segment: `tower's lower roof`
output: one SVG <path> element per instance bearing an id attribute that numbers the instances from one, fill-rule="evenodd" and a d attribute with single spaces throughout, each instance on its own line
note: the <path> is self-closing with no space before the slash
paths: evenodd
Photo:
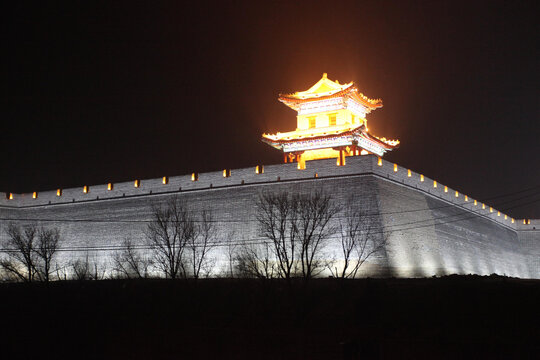
<path id="1" fill-rule="evenodd" d="M 364 125 L 356 125 L 347 124 L 322 128 L 315 128 L 275 134 L 263 134 L 262 141 L 284 152 L 293 152 L 318 149 L 331 148 L 354 145 L 381 156 L 387 151 L 391 151 L 399 146 L 399 141 L 395 140 L 388 140 L 371 135 L 366 130 Z"/>

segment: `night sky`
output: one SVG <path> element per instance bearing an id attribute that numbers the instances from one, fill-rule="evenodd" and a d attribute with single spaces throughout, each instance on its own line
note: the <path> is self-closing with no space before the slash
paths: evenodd
<path id="1" fill-rule="evenodd" d="M 276 100 L 279 93 L 308 89 L 326 72 L 331 80 L 355 81 L 360 91 L 372 98 L 383 98 L 384 107 L 367 116 L 372 134 L 401 140 L 401 147 L 384 157 L 518 217 L 540 218 L 539 40 L 538 12 L 534 2 L 507 1 L 283 2 L 175 2 L 160 5 L 110 2 L 72 3 L 41 6 L 11 2 L 2 6 L 1 115 L 2 120 L 0 191 L 23 192 L 177 175 L 282 162 L 281 153 L 260 141 L 260 133 L 295 130 L 297 113 Z"/>

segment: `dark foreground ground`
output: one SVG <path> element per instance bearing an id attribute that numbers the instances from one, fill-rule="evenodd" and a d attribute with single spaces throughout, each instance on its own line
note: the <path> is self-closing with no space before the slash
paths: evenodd
<path id="1" fill-rule="evenodd" d="M 493 359 L 526 358 L 535 359 L 540 356 L 540 281 L 512 279 L 499 277 L 452 276 L 433 279 L 366 279 L 342 282 L 331 279 L 314 280 L 305 287 L 301 282 L 291 286 L 279 281 L 265 283 L 254 280 L 211 279 L 196 282 L 153 280 L 136 281 L 120 280 L 76 282 L 56 282 L 46 286 L 42 284 L 0 284 L 1 323 L 0 358 L 7 359 L 17 358 L 172 359 L 432 359 L 488 358 Z"/>

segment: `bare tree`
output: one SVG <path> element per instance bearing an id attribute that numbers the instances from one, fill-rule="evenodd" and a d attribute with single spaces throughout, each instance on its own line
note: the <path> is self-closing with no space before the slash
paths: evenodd
<path id="1" fill-rule="evenodd" d="M 265 242 L 261 244 L 244 244 L 235 256 L 236 269 L 240 276 L 245 277 L 253 277 L 261 279 L 271 279 L 277 277 L 279 272 L 276 263 L 272 259 L 272 254 L 271 245 Z"/>
<path id="2" fill-rule="evenodd" d="M 36 225 L 26 225 L 21 228 L 10 222 L 6 230 L 8 237 L 4 242 L 3 246 L 6 257 L 1 260 L 0 264 L 5 271 L 12 274 L 22 281 L 29 282 L 33 281 L 35 277 L 37 257 L 35 250 L 37 234 L 38 231 Z"/>
<path id="3" fill-rule="evenodd" d="M 340 222 L 341 236 L 341 246 L 343 263 L 343 267 L 340 269 L 329 267 L 334 276 L 341 278 L 355 278 L 359 270 L 368 258 L 380 252 L 384 251 L 390 233 L 381 231 L 378 225 L 379 221 L 379 214 L 372 214 L 372 209 L 379 207 L 370 206 L 371 202 L 351 197 L 348 202 L 343 218 L 344 220 Z"/>
<path id="4" fill-rule="evenodd" d="M 47 229 L 42 227 L 38 232 L 38 242 L 35 248 L 35 252 L 37 256 L 36 267 L 36 272 L 41 281 L 48 282 L 53 271 L 52 267 L 54 258 L 60 246 L 60 232 L 58 228 Z"/>
<path id="5" fill-rule="evenodd" d="M 87 251 L 84 258 L 79 258 L 71 262 L 72 278 L 76 280 L 101 280 L 105 278 L 106 268 L 103 264 L 99 264 L 96 259 L 90 259 L 88 252 Z"/>
<path id="6" fill-rule="evenodd" d="M 131 238 L 125 238 L 122 244 L 122 249 L 114 253 L 112 258 L 113 264 L 113 270 L 117 273 L 128 278 L 144 278 L 149 276 L 149 270 L 153 263 L 151 259 L 143 255 L 136 247 Z"/>
<path id="7" fill-rule="evenodd" d="M 225 240 L 226 252 L 228 263 L 228 267 L 227 276 L 231 278 L 235 277 L 235 271 L 234 271 L 237 258 L 238 245 L 236 237 L 236 233 L 234 230 L 228 232 Z"/>
<path id="8" fill-rule="evenodd" d="M 262 236 L 270 241 L 280 276 L 288 280 L 294 275 L 296 268 L 296 258 L 297 252 L 296 245 L 296 233 L 292 220 L 296 215 L 296 211 L 295 207 L 297 202 L 292 199 L 287 192 L 275 193 L 265 192 L 260 194 L 256 204 L 257 208 L 257 218 Z"/>
<path id="9" fill-rule="evenodd" d="M 190 275 L 197 279 L 198 279 L 201 274 L 207 275 L 212 271 L 213 264 L 208 257 L 209 252 L 215 247 L 216 231 L 215 223 L 211 212 L 203 210 L 201 214 L 199 223 L 195 226 L 195 235 L 186 238 L 186 251 L 187 263 L 189 266 Z"/>
<path id="10" fill-rule="evenodd" d="M 80 258 L 75 260 L 71 262 L 71 266 L 73 273 L 72 278 L 76 280 L 89 280 L 91 277 L 91 267 L 90 262 L 87 254 L 86 253 L 86 257 L 82 259 Z"/>
<path id="11" fill-rule="evenodd" d="M 339 211 L 339 207 L 335 205 L 330 196 L 326 194 L 321 190 L 316 190 L 310 193 L 289 195 L 286 191 L 277 194 L 271 193 L 261 193 L 257 205 L 257 218 L 263 237 L 270 240 L 280 276 L 289 280 L 298 273 L 306 280 L 310 279 L 322 271 L 325 265 L 320 257 L 330 237 L 336 230 L 332 220 Z"/>
<path id="12" fill-rule="evenodd" d="M 292 219 L 293 228 L 296 233 L 300 246 L 300 252 L 299 257 L 303 278 L 307 280 L 317 275 L 324 269 L 325 263 L 320 256 L 329 239 L 337 230 L 336 226 L 332 222 L 333 218 L 339 213 L 340 207 L 333 203 L 330 196 L 321 190 L 318 190 L 312 193 L 298 195 L 292 198 L 297 204 L 293 207 L 296 211 L 295 215 Z"/>
<path id="13" fill-rule="evenodd" d="M 8 238 L 3 245 L 7 256 L 0 261 L 0 266 L 6 271 L 10 273 L 20 280 L 30 282 L 37 279 L 42 281 L 49 282 L 52 271 L 53 260 L 60 246 L 60 231 L 56 228 L 48 229 L 32 224 L 20 227 L 12 223 L 6 229 Z"/>
<path id="14" fill-rule="evenodd" d="M 196 229 L 194 221 L 191 214 L 187 209 L 184 203 L 177 198 L 171 198 L 164 206 L 156 205 L 152 206 L 152 212 L 153 220 L 148 225 L 146 233 L 148 244 L 152 250 L 156 267 L 168 278 L 174 279 L 185 274 L 185 268 L 183 262 L 183 257 L 186 243 L 196 235 Z"/>

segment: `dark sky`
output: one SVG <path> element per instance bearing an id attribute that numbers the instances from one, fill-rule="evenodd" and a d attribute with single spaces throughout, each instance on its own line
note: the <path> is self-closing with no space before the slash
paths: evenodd
<path id="1" fill-rule="evenodd" d="M 534 1 L 425 1 L 217 2 L 134 3 L 104 2 L 25 5 L 14 2 L 2 6 L 1 113 L 2 118 L 0 191 L 21 192 L 176 175 L 281 162 L 279 152 L 260 142 L 260 133 L 294 130 L 297 114 L 276 100 L 279 93 L 307 89 L 325 73 L 341 82 L 355 81 L 361 91 L 373 98 L 382 98 L 385 106 L 369 115 L 370 129 L 375 135 L 401 139 L 401 148 L 384 157 L 480 200 L 484 200 L 516 217 L 540 217 L 540 165 L 538 12 Z"/>

